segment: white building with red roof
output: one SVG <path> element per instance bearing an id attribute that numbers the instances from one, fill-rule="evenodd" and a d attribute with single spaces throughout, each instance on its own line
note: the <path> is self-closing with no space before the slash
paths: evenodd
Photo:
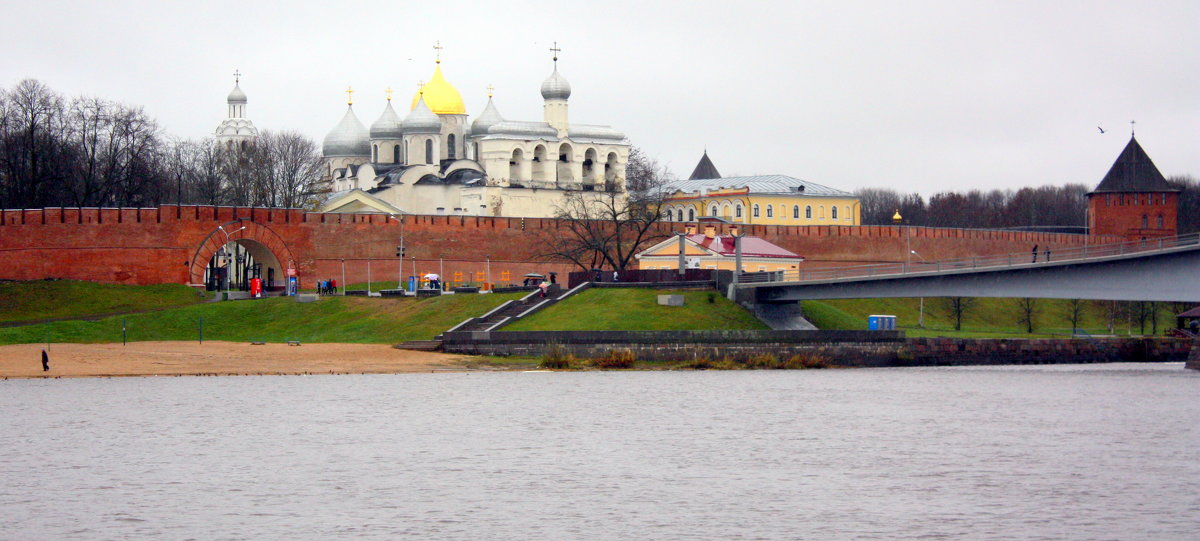
<path id="1" fill-rule="evenodd" d="M 736 265 L 735 237 L 731 235 L 717 235 L 714 226 L 706 226 L 704 233 L 698 233 L 695 227 L 689 225 L 683 238 L 685 264 L 688 268 L 734 270 Z M 745 236 L 741 238 L 742 272 L 778 271 L 797 270 L 803 257 L 759 237 Z M 679 237 L 672 237 L 636 254 L 639 269 L 678 269 L 679 259 Z M 736 227 L 730 233 L 737 234 Z"/>

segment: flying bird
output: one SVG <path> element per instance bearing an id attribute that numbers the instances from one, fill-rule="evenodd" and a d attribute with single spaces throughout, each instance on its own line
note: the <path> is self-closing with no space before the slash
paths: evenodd
<path id="1" fill-rule="evenodd" d="M 1103 128 L 1099 126 L 1097 126 L 1097 128 L 1101 134 L 1107 133 L 1103 130 Z"/>

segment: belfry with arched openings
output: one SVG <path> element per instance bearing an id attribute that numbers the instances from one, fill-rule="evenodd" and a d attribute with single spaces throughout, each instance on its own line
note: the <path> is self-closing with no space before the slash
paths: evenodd
<path id="1" fill-rule="evenodd" d="M 488 88 L 488 100 L 481 113 L 470 121 L 464 99 L 443 74 L 440 43 L 434 72 L 412 98 L 407 114 L 402 119 L 394 107 L 390 89 L 382 112 L 368 130 L 357 118 L 350 98 L 342 120 L 325 137 L 323 151 L 332 194 L 321 210 L 328 212 L 361 212 L 528 217 L 553 217 L 568 193 L 581 192 L 590 197 L 624 192 L 629 143 L 624 134 L 608 126 L 570 123 L 569 114 L 570 83 L 557 71 L 558 47 L 554 46 L 554 71 L 542 82 L 543 116 L 542 121 L 512 121 L 500 114 L 492 88 Z"/>

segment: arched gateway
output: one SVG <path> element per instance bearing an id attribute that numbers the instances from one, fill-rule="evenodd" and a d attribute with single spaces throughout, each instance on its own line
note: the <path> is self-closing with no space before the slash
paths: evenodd
<path id="1" fill-rule="evenodd" d="M 222 224 L 210 231 L 200 243 L 190 261 L 189 283 L 195 285 L 205 284 L 205 275 L 211 261 L 225 245 L 235 243 L 241 246 L 253 260 L 262 265 L 262 278 L 273 277 L 276 285 L 282 285 L 286 279 L 287 268 L 295 268 L 296 260 L 281 237 L 267 226 L 247 219 L 239 219 Z"/>

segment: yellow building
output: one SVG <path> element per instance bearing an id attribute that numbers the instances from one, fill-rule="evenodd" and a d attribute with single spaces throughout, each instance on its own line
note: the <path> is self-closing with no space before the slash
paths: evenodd
<path id="1" fill-rule="evenodd" d="M 717 235 L 714 226 L 706 226 L 703 234 L 699 234 L 694 226 L 688 226 L 684 238 L 684 260 L 687 268 L 706 269 L 736 270 L 736 251 L 734 235 L 738 234 L 736 227 L 732 228 L 731 235 Z M 759 237 L 745 236 L 742 240 L 742 272 L 796 271 L 804 258 Z M 657 244 L 636 255 L 639 269 L 679 269 L 679 238 L 673 237 Z"/>
<path id="2" fill-rule="evenodd" d="M 775 225 L 861 225 L 861 210 L 858 197 L 851 193 L 783 175 L 762 175 L 721 178 L 705 153 L 690 179 L 671 182 L 667 188 L 668 194 L 662 207 L 664 219 L 668 221 L 692 222 L 702 217 L 716 217 L 731 223 Z"/>

